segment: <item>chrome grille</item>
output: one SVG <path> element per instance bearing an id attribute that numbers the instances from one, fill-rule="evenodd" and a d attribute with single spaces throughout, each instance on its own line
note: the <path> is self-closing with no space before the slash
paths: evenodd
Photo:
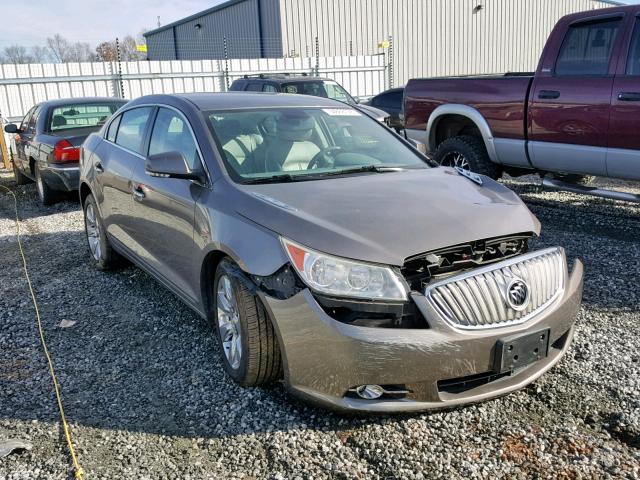
<path id="1" fill-rule="evenodd" d="M 505 261 L 450 277 L 444 280 L 427 286 L 425 293 L 427 298 L 445 320 L 455 327 L 462 329 L 475 329 L 494 328 L 522 323 L 543 310 L 563 293 L 567 276 L 567 267 L 564 250 L 559 246 L 515 257 Z M 519 279 L 524 281 L 529 291 L 528 305 L 515 308 L 507 301 L 508 287 Z"/>

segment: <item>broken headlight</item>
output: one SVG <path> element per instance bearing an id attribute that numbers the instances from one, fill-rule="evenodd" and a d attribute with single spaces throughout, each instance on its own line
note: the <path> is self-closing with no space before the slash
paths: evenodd
<path id="1" fill-rule="evenodd" d="M 374 300 L 380 300 L 403 301 L 407 300 L 407 290 L 398 273 L 388 267 L 353 261 L 321 253 L 286 239 L 282 238 L 283 245 L 294 267 L 306 285 L 316 292 L 327 295 Z"/>

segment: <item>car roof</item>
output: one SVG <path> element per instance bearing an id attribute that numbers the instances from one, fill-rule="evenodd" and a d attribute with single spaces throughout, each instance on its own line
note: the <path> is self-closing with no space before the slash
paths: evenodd
<path id="1" fill-rule="evenodd" d="M 158 104 L 174 105 L 186 100 L 200 110 L 221 110 L 255 108 L 294 107 L 330 107 L 351 108 L 346 104 L 326 98 L 307 95 L 297 95 L 276 93 L 250 92 L 226 92 L 222 93 L 201 93 L 154 95 L 140 97 L 132 101 L 129 105 Z"/>
<path id="2" fill-rule="evenodd" d="M 111 102 L 116 103 L 125 103 L 129 100 L 110 97 L 77 97 L 75 98 L 66 98 L 50 100 L 39 103 L 39 105 L 43 106 L 54 107 L 67 105 L 72 104 L 77 104 L 102 102 L 109 103 Z"/>
<path id="3" fill-rule="evenodd" d="M 284 83 L 298 83 L 307 82 L 330 81 L 336 81 L 328 78 L 314 76 L 292 75 L 279 75 L 276 74 L 272 75 L 249 76 L 239 79 L 246 82 L 252 82 L 269 81 L 281 84 Z"/>

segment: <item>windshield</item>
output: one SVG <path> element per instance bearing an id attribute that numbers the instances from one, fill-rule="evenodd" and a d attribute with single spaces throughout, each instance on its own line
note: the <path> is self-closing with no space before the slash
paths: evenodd
<path id="1" fill-rule="evenodd" d="M 64 105 L 53 109 L 50 116 L 48 132 L 56 132 L 61 130 L 101 126 L 118 109 L 123 106 L 126 102 L 107 102 L 109 103 L 74 104 Z"/>
<path id="2" fill-rule="evenodd" d="M 332 81 L 310 81 L 286 83 L 282 85 L 282 93 L 301 94 L 327 98 L 335 100 L 351 105 L 356 105 L 355 100 L 347 93 L 345 89 L 336 82 Z"/>
<path id="3" fill-rule="evenodd" d="M 210 127 L 218 141 L 229 173 L 237 181 L 248 183 L 259 183 L 309 180 L 350 173 L 356 171 L 391 171 L 400 169 L 429 168 L 423 158 L 394 133 L 355 109 L 348 107 L 316 108 L 276 108 L 207 112 Z"/>

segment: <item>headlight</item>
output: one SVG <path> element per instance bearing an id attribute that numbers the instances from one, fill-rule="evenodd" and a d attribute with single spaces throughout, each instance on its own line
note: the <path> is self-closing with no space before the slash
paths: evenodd
<path id="1" fill-rule="evenodd" d="M 320 253 L 286 239 L 282 238 L 282 242 L 292 264 L 307 286 L 317 292 L 329 295 L 367 299 L 391 300 L 402 301 L 407 299 L 407 290 L 398 275 L 391 268 L 357 262 Z"/>

